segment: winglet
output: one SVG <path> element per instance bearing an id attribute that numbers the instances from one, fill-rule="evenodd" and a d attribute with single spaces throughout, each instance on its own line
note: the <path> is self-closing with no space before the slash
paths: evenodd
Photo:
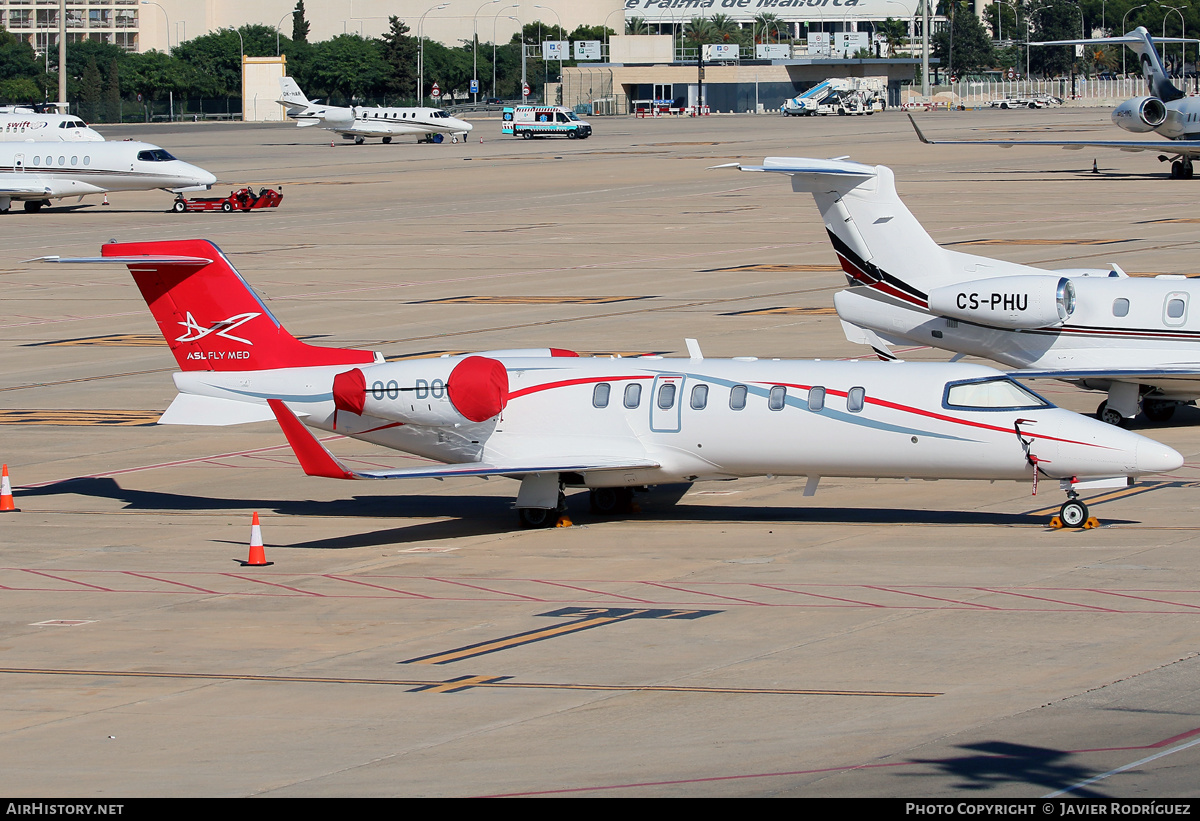
<path id="1" fill-rule="evenodd" d="M 917 125 L 911 113 L 907 114 L 907 115 L 920 141 L 925 144 L 932 145 L 936 143 L 926 138 Z"/>
<path id="2" fill-rule="evenodd" d="M 329 451 L 325 448 L 282 400 L 269 398 L 268 403 L 302 468 L 307 475 L 339 479 L 357 479 L 356 475 L 345 469 Z"/>

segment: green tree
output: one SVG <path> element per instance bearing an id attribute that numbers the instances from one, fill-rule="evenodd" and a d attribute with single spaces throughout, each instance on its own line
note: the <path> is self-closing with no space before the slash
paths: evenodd
<path id="1" fill-rule="evenodd" d="M 944 12 L 949 19 L 949 25 L 931 36 L 931 45 L 933 56 L 941 60 L 941 65 L 949 72 L 960 76 L 992 66 L 996 60 L 990 36 L 972 10 L 970 4 L 959 0 L 947 0 Z"/>
<path id="2" fill-rule="evenodd" d="M 305 18 L 305 10 L 303 0 L 298 0 L 292 15 L 292 34 L 291 39 L 296 42 L 307 43 L 310 29 L 310 25 Z"/>
<path id="3" fill-rule="evenodd" d="M 314 45 L 312 77 L 318 91 L 326 92 L 321 96 L 341 95 L 352 100 L 362 99 L 383 92 L 391 68 L 383 58 L 381 41 L 366 39 L 356 34 L 342 34 Z"/>
<path id="4" fill-rule="evenodd" d="M 1049 3 L 1037 6 L 1029 17 L 1032 42 L 1079 38 L 1080 10 L 1076 0 L 1053 0 Z M 1069 73 L 1075 65 L 1074 46 L 1043 46 L 1030 49 L 1029 60 L 1031 72 L 1046 77 L 1062 76 Z"/>
<path id="5" fill-rule="evenodd" d="M 886 56 L 893 57 L 904 43 L 908 33 L 908 25 L 906 21 L 889 17 L 878 25 L 878 32 L 883 38 L 887 49 Z"/>
<path id="6" fill-rule="evenodd" d="M 90 121 L 96 119 L 103 92 L 103 80 L 94 57 L 90 57 L 82 75 L 77 96 L 80 116 L 84 119 Z"/>
<path id="7" fill-rule="evenodd" d="M 649 35 L 652 31 L 651 26 L 644 18 L 636 17 L 631 17 L 626 20 L 625 34 L 630 35 Z"/>
<path id="8" fill-rule="evenodd" d="M 103 115 L 106 122 L 120 122 L 122 108 L 119 75 L 119 62 L 115 58 L 110 61 L 104 91 L 104 111 Z"/>
<path id="9" fill-rule="evenodd" d="M 760 13 L 754 17 L 755 29 L 754 39 L 756 44 L 772 42 L 772 37 L 776 43 L 781 40 L 780 31 L 788 31 L 788 24 L 784 23 L 775 13 Z"/>
<path id="10" fill-rule="evenodd" d="M 407 97 L 416 95 L 418 44 L 416 38 L 409 36 L 410 28 L 396 16 L 390 16 L 389 21 L 389 29 L 382 37 L 382 58 L 389 68 L 384 85 L 388 93 Z"/>

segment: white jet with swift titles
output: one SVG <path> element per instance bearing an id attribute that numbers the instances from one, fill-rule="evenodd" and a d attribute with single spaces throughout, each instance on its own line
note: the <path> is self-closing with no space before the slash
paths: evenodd
<path id="1" fill-rule="evenodd" d="M 740 166 L 742 170 L 773 172 L 791 176 L 793 191 L 812 193 L 851 288 L 835 294 L 834 303 L 849 341 L 871 345 L 883 356 L 891 356 L 888 345 L 913 343 L 991 359 L 1022 370 L 1013 374 L 1021 379 L 1055 378 L 1109 394 L 1096 413 L 1109 424 L 1121 424 L 1141 409 L 1151 421 L 1167 421 L 1180 403 L 1193 403 L 1200 395 L 1200 282 L 1180 276 L 1130 278 L 1117 266 L 1051 270 L 949 250 L 938 246 L 899 198 L 891 169 L 839 160 L 769 157 L 761 167 Z"/>
<path id="2" fill-rule="evenodd" d="M 56 262 L 127 264 L 182 371 L 174 375 L 179 394 L 160 421 L 166 424 L 225 425 L 276 419 L 306 474 L 344 480 L 506 476 L 520 481 L 515 504 L 524 527 L 551 526 L 564 508 L 563 486 L 588 487 L 595 512 L 628 511 L 634 487 L 769 475 L 808 476 L 805 496 L 814 493 L 821 476 L 1032 480 L 1056 478 L 1068 493 L 1062 520 L 1076 526 L 1088 518 L 1078 490 L 1125 485 L 1135 476 L 1172 470 L 1183 462 L 1177 451 L 1135 434 L 1056 407 L 998 371 L 974 364 L 705 359 L 694 340 L 688 340 L 689 358 L 591 358 L 556 349 L 485 351 L 470 355 L 388 362 L 377 352 L 312 346 L 291 337 L 217 247 L 205 240 L 105 244 L 100 257 Z M 335 458 L 308 428 L 337 433 L 433 460 L 439 464 L 397 469 L 362 469 Z"/>
<path id="3" fill-rule="evenodd" d="M 442 109 L 423 107 L 396 108 L 359 106 L 347 107 L 331 106 L 308 100 L 293 78 L 283 76 L 280 80 L 281 97 L 277 102 L 284 106 L 289 117 L 297 120 L 298 127 L 321 126 L 361 145 L 367 137 L 380 138 L 383 143 L 390 143 L 393 137 L 411 135 L 419 137 L 419 142 L 442 143 L 447 136 L 464 138 L 473 128 L 471 123 L 452 117 Z"/>
<path id="4" fill-rule="evenodd" d="M 103 141 L 104 137 L 91 128 L 78 117 L 67 114 L 40 112 L 31 107 L 19 106 L 0 106 L 0 141 L 6 142 L 21 141 L 49 142 L 53 141 L 74 142 Z"/>

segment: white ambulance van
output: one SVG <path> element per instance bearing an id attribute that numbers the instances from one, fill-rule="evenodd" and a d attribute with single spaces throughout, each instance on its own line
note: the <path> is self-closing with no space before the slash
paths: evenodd
<path id="1" fill-rule="evenodd" d="M 502 134 L 531 139 L 536 137 L 564 135 L 570 139 L 585 139 L 591 135 L 592 129 L 589 123 L 581 119 L 571 110 L 563 107 L 549 106 L 520 105 L 512 107 L 504 107 L 503 112 Z"/>

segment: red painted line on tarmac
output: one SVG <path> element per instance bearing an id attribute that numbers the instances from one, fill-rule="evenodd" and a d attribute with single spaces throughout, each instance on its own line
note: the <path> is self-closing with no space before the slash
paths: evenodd
<path id="1" fill-rule="evenodd" d="M 87 587 L 104 592 L 121 592 L 112 589 L 86 583 L 54 575 L 50 573 L 42 571 L 29 569 L 25 569 L 24 572 L 51 578 L 71 584 L 75 584 Z"/>
<path id="2" fill-rule="evenodd" d="M 220 592 L 184 583 L 132 571 L 118 571 L 126 575 L 157 581 L 167 584 L 175 585 L 208 594 L 221 595 Z"/>
<path id="3" fill-rule="evenodd" d="M 538 579 L 540 580 L 531 580 L 543 584 L 573 590 L 577 590 L 592 594 L 631 601 L 643 604 L 654 604 L 652 600 L 645 599 L 608 592 L 565 583 Z"/>
<path id="4" fill-rule="evenodd" d="M 324 577 L 348 583 L 361 585 L 367 587 L 385 590 L 418 599 L 433 600 L 433 597 L 382 585 L 369 583 L 331 574 L 323 574 Z"/>
<path id="5" fill-rule="evenodd" d="M 1000 610 L 1000 608 L 968 602 L 952 599 L 921 594 L 898 589 L 870 585 L 866 585 L 866 589 L 872 589 L 937 601 L 941 601 L 961 605 L 967 607 L 990 610 Z"/>
<path id="6" fill-rule="evenodd" d="M 980 587 L 974 589 L 1005 595 L 1014 596 L 1064 605 L 1077 608 L 1084 608 L 1089 610 L 1105 612 L 1122 612 L 1113 609 L 1054 599 L 1026 594 Z"/>
<path id="7" fill-rule="evenodd" d="M 760 606 L 774 606 L 769 603 L 748 599 L 719 595 L 714 593 L 711 594 L 689 589 L 656 582 L 642 582 L 651 586 L 705 597 Z"/>
<path id="8" fill-rule="evenodd" d="M 1145 601 L 1194 609 L 1200 609 L 1200 606 L 1195 605 L 1143 596 L 1138 596 L 1127 593 L 1121 593 L 1113 591 L 1107 591 L 1095 589 L 1087 589 L 1092 592 L 1119 597 Z"/>
<path id="9" fill-rule="evenodd" d="M 457 585 L 490 593 L 507 597 L 513 597 L 529 601 L 546 602 L 547 600 L 541 598 L 508 592 L 473 584 L 447 579 L 435 577 L 425 577 L 431 580 L 453 585 Z"/>
<path id="10" fill-rule="evenodd" d="M 324 594 L 318 593 L 263 580 L 232 573 L 223 573 L 222 575 L 256 583 L 284 589 L 299 593 L 317 597 L 325 597 Z"/>
<path id="11" fill-rule="evenodd" d="M 885 605 L 840 597 L 830 596 L 814 593 L 806 591 L 759 583 L 754 583 L 753 586 L 782 591 L 805 596 L 842 602 L 851 605 L 879 608 L 886 608 Z"/>

